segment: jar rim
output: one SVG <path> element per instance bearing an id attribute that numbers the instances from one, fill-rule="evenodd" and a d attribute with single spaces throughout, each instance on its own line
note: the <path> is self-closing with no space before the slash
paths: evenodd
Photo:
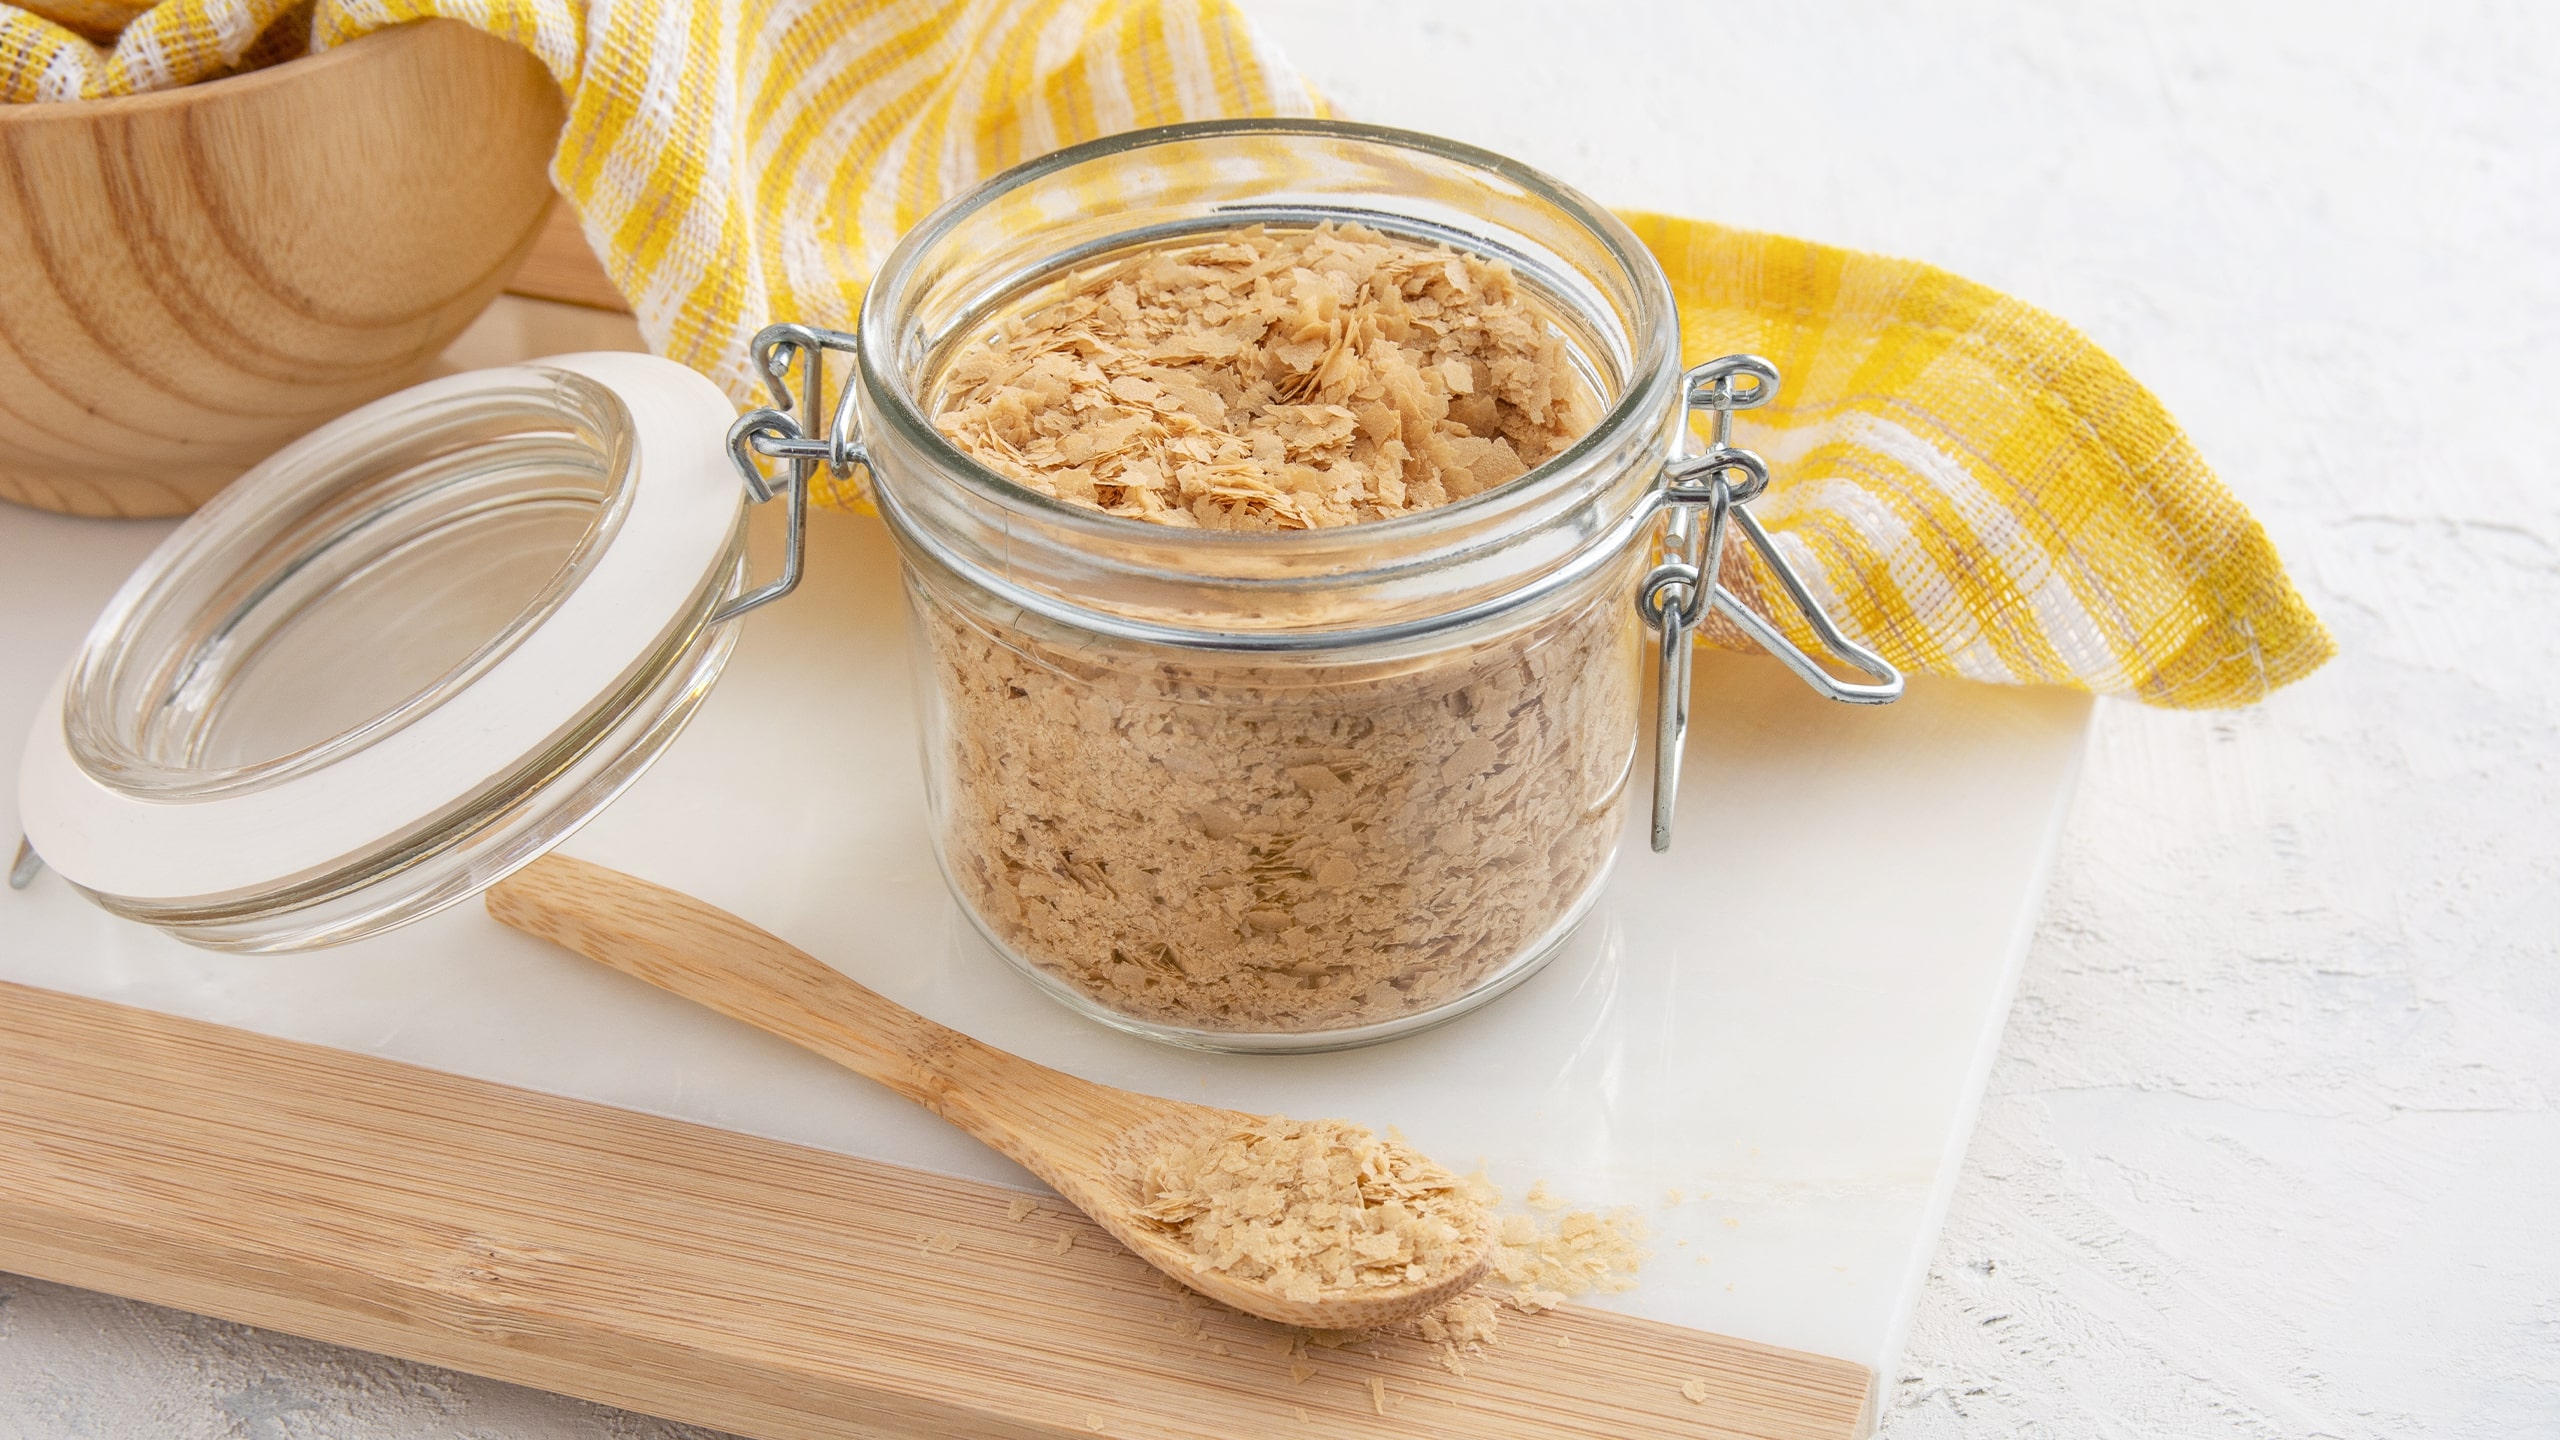
<path id="1" fill-rule="evenodd" d="M 1636 292 L 1628 382 L 1588 433 L 1507 483 L 1440 506 L 1354 525 L 1290 530 L 1184 530 L 1184 543 L 1240 555 L 1337 542 L 1348 533 L 1379 541 L 1410 541 L 1465 528 L 1487 510 L 1542 492 L 1636 429 L 1653 425 L 1666 388 L 1676 385 L 1679 356 L 1678 318 L 1667 277 L 1649 251 L 1614 214 L 1546 173 L 1490 150 L 1422 132 L 1342 120 L 1281 116 L 1187 122 L 1120 133 L 1052 152 L 999 173 L 940 205 L 898 242 L 866 291 L 858 326 L 857 372 L 876 413 L 975 499 L 1101 540 L 1122 540 L 1167 528 L 1147 520 L 1108 514 L 1043 494 L 994 471 L 944 436 L 924 412 L 917 396 L 883 357 L 894 352 L 895 311 L 917 267 L 965 220 L 1011 193 L 1064 170 L 1116 155 L 1189 141 L 1246 136 L 1350 140 L 1403 149 L 1488 172 L 1556 207 L 1600 242 Z"/>

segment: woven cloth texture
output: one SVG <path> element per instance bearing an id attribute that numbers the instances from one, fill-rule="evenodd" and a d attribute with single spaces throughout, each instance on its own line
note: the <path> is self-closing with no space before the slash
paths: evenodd
<path id="1" fill-rule="evenodd" d="M 743 403 L 760 393 L 745 356 L 751 335 L 774 318 L 851 329 L 866 280 L 903 232 L 942 200 L 1009 165 L 1084 139 L 1183 119 L 1324 113 L 1320 98 L 1227 0 L 438 0 L 176 0 L 146 7 L 105 0 L 0 3 L 0 101 L 58 103 L 140 93 L 216 78 L 419 18 L 453 18 L 527 47 L 561 84 L 569 114 L 551 171 L 654 348 L 709 375 Z M 1688 220 L 1632 212 L 1624 216 L 1664 265 L 1679 303 L 1688 361 L 1744 350 L 1773 359 L 1786 379 L 1778 398 L 1738 427 L 1780 477 L 1754 508 L 1842 627 L 1911 672 L 1997 682 L 2063 684 L 2177 708 L 2245 705 L 2319 667 L 2335 649 L 2260 528 L 2152 395 L 2089 339 L 2051 315 L 1932 266 Z M 1801 644 L 1814 637 L 1782 604 L 1774 613 Z"/>

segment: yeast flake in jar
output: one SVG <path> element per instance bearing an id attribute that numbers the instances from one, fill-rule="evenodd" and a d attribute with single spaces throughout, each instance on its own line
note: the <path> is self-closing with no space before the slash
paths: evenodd
<path id="1" fill-rule="evenodd" d="M 1541 952 L 1579 912 L 1607 867 L 1632 751 L 1638 654 L 1628 606 L 1594 591 L 1548 615 L 1384 662 L 1128 650 L 1104 656 L 1079 637 L 1046 637 L 950 604 L 925 612 L 926 672 L 946 708 L 940 840 L 953 883 L 997 942 L 1090 1002 L 1155 1025 L 1243 1034 L 1307 1034 L 1389 1024 L 1440 1011 Z M 938 429 L 973 458 L 1028 488 L 1081 507 L 1180 529 L 1272 534 L 1415 515 L 1510 483 L 1589 432 L 1600 411 L 1545 307 L 1501 263 L 1358 226 L 1257 227 L 1089 266 L 951 358 L 932 396 Z"/>
<path id="2" fill-rule="evenodd" d="M 1720 526 L 1747 451 L 1679 464 L 1689 407 L 1669 289 L 1654 261 L 1613 217 L 1523 166 L 1432 138 L 1332 122 L 1249 121 L 1173 127 L 1085 145 L 1011 171 L 945 206 L 902 241 L 868 291 L 857 336 L 775 327 L 758 356 L 771 375 L 825 348 L 855 351 L 855 373 L 823 445 L 780 410 L 751 413 L 734 433 L 766 454 L 867 466 L 909 587 L 932 840 L 960 906 L 997 949 L 1057 997 L 1098 1019 L 1173 1043 L 1237 1050 L 1314 1050 L 1381 1040 L 1451 1018 L 1523 979 L 1551 956 L 1592 905 L 1611 867 L 1635 770 L 1649 617 L 1681 658 L 1713 591 L 1691 524 L 1656 552 L 1663 514 L 1709 496 Z"/>

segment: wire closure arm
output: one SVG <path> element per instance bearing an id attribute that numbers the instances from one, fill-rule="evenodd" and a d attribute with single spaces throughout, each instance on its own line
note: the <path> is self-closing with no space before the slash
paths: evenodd
<path id="1" fill-rule="evenodd" d="M 1847 682 L 1826 672 L 1820 663 L 1727 588 L 1718 585 L 1712 605 L 1812 687 L 1836 702 L 1872 705 L 1890 703 L 1902 696 L 1906 679 L 1892 663 L 1848 637 L 1816 601 L 1800 575 L 1775 547 L 1773 538 L 1754 514 L 1738 508 L 1733 515 L 1747 540 L 1780 581 L 1793 605 L 1816 633 L 1830 657 L 1869 676 L 1875 683 Z"/>
<path id="2" fill-rule="evenodd" d="M 729 454 L 752 501 L 760 504 L 783 494 L 788 500 L 784 569 L 776 580 L 729 600 L 713 616 L 714 623 L 732 619 L 792 593 L 804 573 L 809 487 L 819 463 L 840 479 L 869 460 L 858 439 L 854 378 L 848 370 L 826 434 L 812 435 L 793 414 L 796 405 L 787 380 L 796 361 L 802 372 L 797 414 L 812 420 L 823 412 L 826 352 L 857 353 L 859 339 L 850 333 L 797 324 L 775 324 L 759 332 L 751 346 L 751 360 L 775 403 L 744 413 L 728 430 Z M 759 462 L 760 457 L 790 462 L 779 487 Z"/>
<path id="3" fill-rule="evenodd" d="M 1755 356 L 1735 355 L 1708 362 L 1689 371 L 1684 382 L 1689 408 L 1710 410 L 1715 418 L 1713 439 L 1702 453 L 1666 462 L 1660 494 L 1670 513 L 1663 535 L 1663 559 L 1644 579 L 1635 602 L 1647 626 L 1658 632 L 1656 748 L 1651 844 L 1656 853 L 1670 848 L 1679 773 L 1689 721 L 1694 631 L 1711 609 L 1720 612 L 1821 694 L 1845 703 L 1882 704 L 1900 697 L 1905 680 L 1894 666 L 1844 635 L 1745 504 L 1765 491 L 1771 475 L 1763 458 L 1731 444 L 1733 412 L 1767 403 L 1780 383 L 1775 366 Z M 1737 525 L 1832 657 L 1872 678 L 1872 685 L 1840 680 L 1720 581 L 1718 573 L 1728 525 Z"/>

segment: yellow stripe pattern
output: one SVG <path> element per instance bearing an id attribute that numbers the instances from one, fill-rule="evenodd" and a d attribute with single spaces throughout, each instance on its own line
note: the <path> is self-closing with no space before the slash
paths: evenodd
<path id="1" fill-rule="evenodd" d="M 1774 403 L 1738 417 L 1737 438 L 1769 459 L 1778 481 L 1752 507 L 1842 627 L 1910 671 L 1997 682 L 2070 685 L 2180 708 L 2246 705 L 2317 668 L 2335 652 L 2330 636 L 2293 587 L 2265 531 L 2211 471 L 2156 397 L 2067 322 L 1930 265 L 1688 220 L 1632 212 L 1623 216 L 1671 275 L 1689 363 L 1740 350 L 1770 358 L 1785 379 Z M 1783 604 L 1760 604 L 1807 647 L 1814 639 Z"/>
<path id="2" fill-rule="evenodd" d="M 0 3 L 0 102 L 42 102 L 90 99 L 167 89 L 254 68 L 304 53 L 311 20 L 310 0 L 167 0 L 156 6 L 127 5 L 115 0 L 23 0 L 18 4 Z"/>
<path id="3" fill-rule="evenodd" d="M 943 199 L 990 173 L 1070 143 L 1142 126 L 1234 114 L 1322 114 L 1321 102 L 1227 0 L 449 0 L 169 0 L 146 9 L 111 0 L 0 2 L 0 101 L 72 101 L 191 83 L 421 17 L 452 17 L 527 47 L 562 85 L 569 117 L 551 172 L 656 349 L 711 376 L 742 402 L 759 393 L 744 357 L 752 333 L 773 318 L 851 328 L 866 280 L 901 233 Z M 2250 515 L 2213 475 L 2154 397 L 2084 337 L 2054 317 L 1929 266 L 1663 216 L 1626 216 L 1667 268 L 1680 304 L 1689 360 L 1742 350 L 1769 356 L 1786 376 L 1779 400 L 1741 423 L 1781 479 L 1754 507 L 1842 625 L 1908 670 L 1994 682 L 2067 684 L 2181 708 L 2245 704 L 2319 666 L 2334 649 Z"/>

